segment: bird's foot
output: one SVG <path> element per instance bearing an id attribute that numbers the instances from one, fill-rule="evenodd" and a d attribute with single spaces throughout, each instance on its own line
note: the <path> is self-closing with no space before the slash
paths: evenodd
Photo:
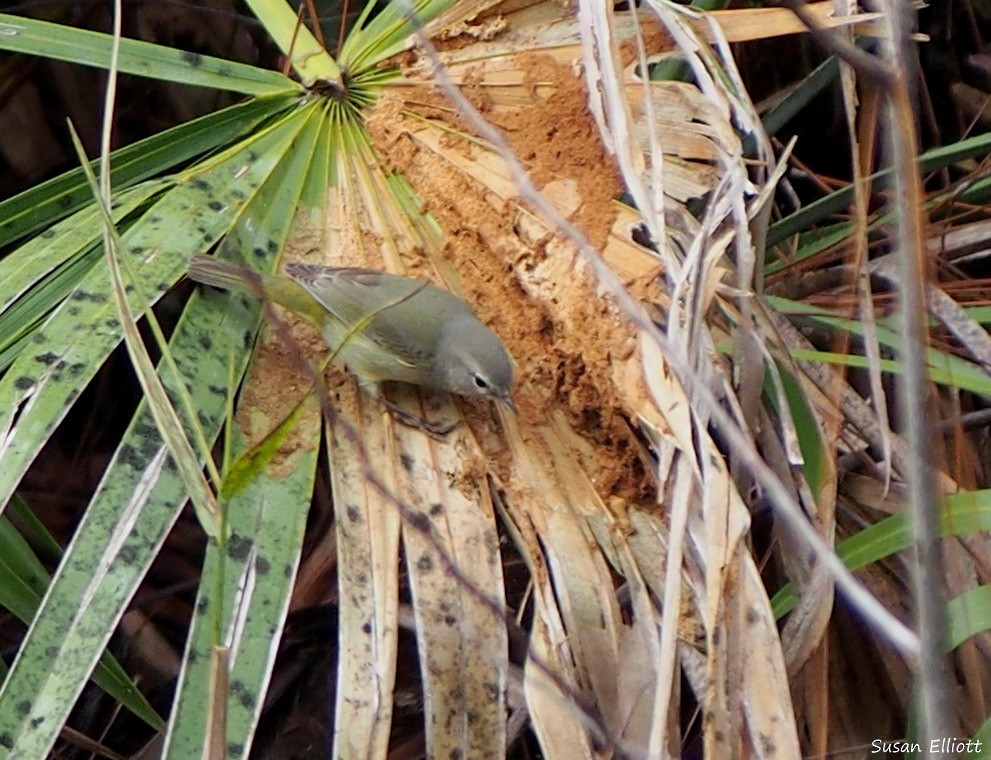
<path id="1" fill-rule="evenodd" d="M 397 421 L 409 427 L 421 430 L 436 438 L 442 438 L 446 436 L 460 424 L 459 420 L 448 422 L 434 422 L 423 418 L 401 407 L 379 394 L 378 399 L 382 404 Z"/>

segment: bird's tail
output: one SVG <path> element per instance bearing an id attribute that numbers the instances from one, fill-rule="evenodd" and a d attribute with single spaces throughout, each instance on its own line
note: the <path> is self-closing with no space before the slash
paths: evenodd
<path id="1" fill-rule="evenodd" d="M 287 308 L 321 328 L 327 315 L 326 309 L 301 285 L 292 278 L 264 273 L 219 260 L 212 256 L 199 255 L 193 258 L 188 269 L 188 275 L 193 281 L 270 300 Z"/>
<path id="2" fill-rule="evenodd" d="M 237 292 L 247 293 L 259 297 L 264 297 L 266 293 L 265 275 L 256 271 L 220 260 L 212 256 L 199 255 L 193 258 L 188 269 L 188 275 L 193 281 Z"/>

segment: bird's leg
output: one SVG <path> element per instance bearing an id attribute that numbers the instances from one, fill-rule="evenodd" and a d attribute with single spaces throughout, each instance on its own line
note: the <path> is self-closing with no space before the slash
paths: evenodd
<path id="1" fill-rule="evenodd" d="M 406 410 L 388 399 L 379 383 L 359 382 L 364 391 L 381 403 L 394 419 L 406 426 L 421 430 L 435 437 L 440 438 L 444 437 L 460 424 L 460 421 L 446 422 L 432 422 Z"/>
<path id="2" fill-rule="evenodd" d="M 410 427 L 422 430 L 435 437 L 444 437 L 459 425 L 461 421 L 445 422 L 432 422 L 406 410 L 388 399 L 383 395 L 379 395 L 377 399 L 397 421 Z"/>

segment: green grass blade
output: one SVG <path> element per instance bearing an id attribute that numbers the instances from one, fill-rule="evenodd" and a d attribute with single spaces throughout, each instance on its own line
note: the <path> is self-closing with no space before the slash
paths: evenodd
<path id="1" fill-rule="evenodd" d="M 47 589 L 50 578 L 46 570 L 22 535 L 4 515 L 0 520 L 0 605 L 11 612 L 22 622 L 29 623 L 33 618 L 41 598 Z"/>
<path id="2" fill-rule="evenodd" d="M 146 404 L 142 401 L 71 544 L 0 694 L 0 746 L 15 747 L 23 756 L 42 757 L 54 741 L 122 613 L 185 503 L 187 493 Z M 271 258 L 280 250 L 293 215 L 278 198 L 289 198 L 290 207 L 300 192 L 287 187 L 286 166 L 310 159 L 309 152 L 300 159 L 297 138 L 317 111 L 306 107 L 261 132 L 256 139 L 234 147 L 193 168 L 122 236 L 122 256 L 130 256 L 149 289 L 159 292 L 179 279 L 193 253 L 202 253 L 233 226 L 235 231 L 229 242 L 259 258 Z M 199 291 L 194 292 L 169 344 L 196 411 L 196 420 L 209 440 L 215 439 L 226 416 L 227 401 L 243 372 L 260 318 L 258 299 Z M 86 344 L 88 361 L 79 375 L 100 364 L 120 338 L 117 320 L 112 316 L 105 263 L 96 265 L 76 291 L 87 295 L 66 301 L 83 309 L 74 319 L 90 325 L 109 319 L 106 332 L 83 328 L 81 337 L 71 333 L 69 343 Z M 21 452 L 15 471 L 22 470 L 29 458 L 23 453 L 38 443 L 59 415 L 50 411 L 67 405 L 66 397 L 53 392 L 45 398 L 47 382 L 20 401 L 26 406 L 3 441 L 10 451 Z M 77 347 L 67 348 L 55 328 L 60 311 L 39 332 L 66 355 Z M 129 296 L 134 312 L 148 307 L 137 288 Z M 162 379 L 174 399 L 174 375 L 165 372 Z M 0 383 L 0 394 L 18 384 L 7 376 Z M 43 400 L 49 412 L 34 413 Z M 16 482 L 18 476 L 4 472 L 2 476 Z M 258 224 L 274 214 L 277 222 Z M 16 362 L 9 376 L 18 377 Z"/>
<path id="3" fill-rule="evenodd" d="M 824 442 L 821 428 L 800 383 L 780 362 L 778 367 L 785 398 L 793 421 L 803 460 L 802 473 L 814 497 L 821 503 L 821 496 L 828 488 L 832 492 L 831 479 L 834 475 L 829 463 L 830 453 Z M 768 391 L 769 398 L 775 398 L 773 391 Z"/>
<path id="4" fill-rule="evenodd" d="M 12 612 L 23 623 L 30 624 L 50 584 L 51 578 L 27 541 L 5 516 L 0 518 L 0 605 Z M 107 653 L 101 660 L 93 676 L 94 682 L 155 730 L 161 730 L 165 724 L 133 683 L 121 665 Z M 38 524 L 50 543 L 54 539 Z M 31 512 L 21 502 L 19 511 Z M 56 543 L 55 548 L 61 553 Z"/>
<path id="5" fill-rule="evenodd" d="M 930 347 L 926 353 L 931 381 L 960 390 L 967 390 L 991 398 L 991 377 L 983 368 L 960 358 Z M 825 309 L 777 297 L 767 297 L 768 303 L 781 313 L 810 320 L 835 330 L 848 332 L 863 339 L 863 326 L 859 321 L 836 315 Z M 790 354 L 797 359 L 808 360 L 860 368 L 869 367 L 869 360 L 864 356 L 803 349 L 793 349 Z M 875 331 L 880 346 L 895 352 L 899 351 L 900 341 L 897 332 L 879 323 Z M 885 359 L 880 362 L 882 371 L 899 374 L 903 368 L 900 361 Z"/>
<path id="6" fill-rule="evenodd" d="M 191 121 L 155 135 L 112 153 L 111 180 L 118 193 L 140 181 L 160 174 L 256 130 L 261 122 L 288 108 L 299 99 L 293 94 L 288 96 L 255 99 Z M 0 246 L 5 246 L 25 235 L 48 226 L 83 207 L 91 204 L 92 200 L 82 169 L 77 169 L 54 178 L 0 203 Z"/>
<path id="7" fill-rule="evenodd" d="M 764 115 L 762 122 L 768 135 L 774 135 L 793 119 L 804 113 L 810 102 L 835 83 L 839 75 L 839 61 L 835 56 L 831 56 L 803 78 L 801 82 L 789 88 L 786 95 L 775 103 L 773 107 Z"/>
<path id="8" fill-rule="evenodd" d="M 807 205 L 770 226 L 768 230 L 766 245 L 769 248 L 794 235 L 809 231 L 818 223 L 836 214 L 844 213 L 853 203 L 853 187 L 846 186 Z M 918 158 L 919 170 L 924 173 L 935 171 L 969 158 L 984 158 L 991 152 L 991 134 L 985 133 L 942 147 L 928 151 Z M 891 174 L 890 169 L 871 174 L 867 179 L 877 189 L 889 186 Z"/>
<path id="9" fill-rule="evenodd" d="M 405 2 L 391 2 L 385 4 L 374 17 L 370 19 L 364 27 L 352 29 L 340 53 L 341 65 L 354 76 L 368 70 L 405 49 L 408 39 L 414 30 L 407 17 Z M 452 5 L 455 0 L 411 0 L 413 11 L 421 24 L 426 24 Z"/>
<path id="10" fill-rule="evenodd" d="M 302 535 L 311 498 L 320 437 L 320 417 L 311 398 L 283 421 L 252 419 L 263 429 L 276 428 L 263 444 L 244 453 L 228 471 L 222 491 L 232 535 L 226 545 L 210 544 L 196 608 L 203 612 L 194 619 L 163 757 L 182 758 L 202 756 L 210 722 L 209 673 L 211 652 L 218 644 L 229 647 L 234 667 L 228 678 L 239 687 L 226 703 L 228 735 L 245 754 L 258 719 L 274 660 L 279 631 L 283 626 L 302 543 Z M 305 188 L 325 198 L 327 177 L 326 165 L 314 160 L 326 143 L 326 118 L 314 119 L 298 139 L 298 149 L 286 164 L 284 175 L 253 224 L 260 239 L 286 239 L 300 202 L 306 204 Z M 292 440 L 275 471 L 269 466 L 285 440 Z M 324 192 L 318 194 L 313 186 L 322 183 Z M 219 298 L 236 299 L 241 297 L 217 294 Z M 223 383 L 219 373 L 211 382 Z M 250 247 L 245 240 L 238 248 Z"/>
<path id="11" fill-rule="evenodd" d="M 104 480 L 90 504 L 0 694 L 0 745 L 16 749 L 26 757 L 44 757 L 69 713 L 90 672 L 105 647 L 126 604 L 149 567 L 187 499 L 183 483 L 169 457 L 147 406 L 142 403 L 114 456 Z M 225 389 L 198 384 L 198 372 L 212 376 L 217 369 L 199 344 L 204 331 L 221 327 L 215 334 L 218 346 L 243 347 L 241 331 L 257 320 L 257 308 L 241 303 L 208 305 L 195 295 L 170 344 L 177 362 L 187 371 L 200 412 L 199 421 L 210 435 L 216 435 L 223 420 Z"/>
<path id="12" fill-rule="evenodd" d="M 300 90 L 299 85 L 277 72 L 231 61 L 131 39 L 122 39 L 120 50 L 119 70 L 123 73 L 257 96 Z M 40 56 L 103 69 L 109 69 L 112 39 L 110 35 L 8 14 L 0 14 L 0 50 Z"/>
<path id="13" fill-rule="evenodd" d="M 146 405 L 142 404 L 114 457 L 98 493 L 94 497 L 0 695 L 0 736 L 27 756 L 44 757 L 113 630 L 112 622 L 117 620 L 186 501 L 186 492 Z M 206 250 L 201 236 L 220 233 L 200 213 L 212 215 L 227 228 L 236 218 L 248 220 L 237 229 L 255 230 L 255 219 L 270 213 L 272 196 L 285 191 L 283 159 L 311 114 L 304 110 L 234 154 L 207 175 L 183 185 L 150 210 L 146 226 L 153 234 L 167 228 L 169 253 L 143 262 L 142 272 L 153 286 L 164 273 L 149 271 L 160 259 L 176 270 L 173 279 L 183 272 L 192 252 Z M 171 350 L 198 409 L 197 420 L 211 440 L 217 435 L 225 415 L 229 356 L 236 356 L 242 371 L 258 322 L 260 306 L 256 299 L 197 294 L 193 295 L 171 341 Z M 281 247 L 281 240 L 270 238 L 270 226 L 256 236 L 239 241 L 258 256 L 270 256 Z M 163 243 L 140 237 L 132 227 L 123 237 L 125 255 L 144 257 Z M 184 212 L 192 212 L 194 218 L 179 222 Z M 107 307 L 110 299 L 104 295 L 97 305 Z M 195 233 L 183 239 L 183 229 Z M 173 194 L 170 208 L 163 207 Z"/>
<path id="14" fill-rule="evenodd" d="M 101 214 L 92 206 L 82 210 L 26 243 L 0 262 L 0 282 L 5 283 L 0 299 L 0 370 L 7 368 L 26 346 L 28 337 L 47 315 L 60 304 L 98 261 L 101 255 Z M 152 197 L 173 184 L 165 181 L 146 183 L 121 194 L 113 213 L 114 221 L 120 221 L 131 214 Z"/>
<path id="15" fill-rule="evenodd" d="M 897 552 L 909 549 L 912 545 L 911 527 L 906 514 L 898 514 L 884 519 L 839 543 L 836 549 L 837 554 L 848 568 L 856 570 L 890 556 Z M 941 510 L 941 535 L 945 537 L 966 535 L 972 533 L 991 530 L 991 489 L 951 495 L 947 497 Z M 780 618 L 793 609 L 796 601 L 791 584 L 778 591 L 771 601 L 776 617 Z"/>
<path id="16" fill-rule="evenodd" d="M 293 68 L 305 84 L 310 85 L 322 80 L 341 83 L 341 69 L 329 54 L 320 44 L 305 24 L 301 23 L 298 13 L 284 0 L 246 0 L 246 3 L 285 55 L 290 58 Z"/>
<path id="17" fill-rule="evenodd" d="M 223 520 L 214 495 L 202 472 L 202 462 L 210 457 L 210 448 L 192 411 L 188 392 L 184 386 L 157 318 L 150 308 L 136 316 L 131 312 L 128 295 L 131 290 L 137 292 L 139 300 L 148 296 L 143 292 L 145 284 L 127 260 L 120 256 L 121 240 L 111 214 L 112 191 L 108 182 L 101 186 L 86 160 L 85 151 L 76 131 L 72 129 L 73 143 L 103 220 L 104 259 L 110 276 L 110 292 L 122 330 L 123 341 L 143 395 L 161 436 L 166 443 L 171 460 L 180 474 L 191 502 L 205 533 L 215 540 L 223 537 Z M 143 317 L 162 354 L 162 363 L 170 373 L 173 393 L 184 405 L 193 439 L 199 443 L 199 454 L 194 450 L 191 438 L 183 429 L 183 424 L 160 378 L 141 335 L 137 320 Z M 215 469 L 211 460 L 206 463 L 216 478 Z M 102 154 L 104 160 L 109 160 L 109 147 Z M 123 269 L 128 269 L 128 285 L 124 280 Z M 111 66 L 111 79 L 116 76 L 115 66 Z"/>
<path id="18" fill-rule="evenodd" d="M 949 602 L 948 611 L 950 630 L 948 637 L 948 645 L 951 650 L 963 643 L 966 639 L 981 633 L 991 630 L 991 585 L 984 585 L 969 590 Z"/>
<path id="19" fill-rule="evenodd" d="M 211 544 L 204 568 L 204 580 L 213 576 L 224 562 L 221 598 L 208 580 L 201 584 L 196 607 L 201 613 L 194 618 L 164 757 L 173 760 L 202 756 L 210 718 L 210 704 L 208 695 L 210 655 L 214 645 L 214 618 L 218 615 L 224 645 L 230 646 L 233 663 L 229 682 L 237 685 L 226 701 L 228 739 L 235 741 L 245 754 L 264 704 L 264 695 L 270 678 L 298 564 L 315 475 L 320 440 L 320 417 L 313 398 L 303 406 L 302 423 L 294 429 L 288 453 L 273 470 L 261 473 L 226 505 L 232 536 L 226 548 Z"/>
<path id="20" fill-rule="evenodd" d="M 121 339 L 121 329 L 109 293 L 109 279 L 105 261 L 92 268 L 43 326 L 34 332 L 30 349 L 22 354 L 0 381 L 0 455 L 6 465 L 0 469 L 0 504 L 6 503 L 22 474 L 79 394 Z M 308 113 L 300 110 L 228 156 L 226 160 L 199 175 L 190 169 L 191 179 L 165 195 L 122 236 L 122 255 L 132 257 L 154 302 L 181 278 L 192 255 L 206 251 L 231 228 L 246 203 L 291 147 L 292 140 Z M 150 304 L 143 293 L 131 293 L 131 309 L 142 313 Z"/>

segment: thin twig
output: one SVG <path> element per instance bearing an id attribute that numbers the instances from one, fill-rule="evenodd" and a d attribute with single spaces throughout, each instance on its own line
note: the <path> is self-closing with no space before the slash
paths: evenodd
<path id="1" fill-rule="evenodd" d="M 814 41 L 821 45 L 826 51 L 856 69 L 859 75 L 883 86 L 887 86 L 892 76 L 892 71 L 884 62 L 855 46 L 847 38 L 819 22 L 817 18 L 807 10 L 805 0 L 777 0 L 777 4 L 790 10 L 809 30 Z"/>
<path id="2" fill-rule="evenodd" d="M 953 702 L 945 651 L 948 626 L 939 509 L 941 498 L 933 465 L 934 432 L 929 410 L 933 396 L 925 362 L 928 308 L 925 287 L 925 243 L 920 216 L 923 208 L 922 190 L 915 159 L 918 151 L 908 73 L 912 70 L 909 37 L 911 13 L 907 4 L 899 0 L 888 2 L 884 19 L 889 34 L 884 46 L 892 73 L 883 92 L 887 102 L 886 147 L 895 178 L 892 206 L 895 216 L 895 246 L 900 267 L 900 323 L 902 372 L 898 385 L 911 466 L 906 471 L 907 501 L 912 523 L 917 558 L 913 564 L 917 622 L 921 647 L 917 665 L 920 690 L 920 736 L 923 746 L 930 746 L 931 740 L 952 735 Z"/>

